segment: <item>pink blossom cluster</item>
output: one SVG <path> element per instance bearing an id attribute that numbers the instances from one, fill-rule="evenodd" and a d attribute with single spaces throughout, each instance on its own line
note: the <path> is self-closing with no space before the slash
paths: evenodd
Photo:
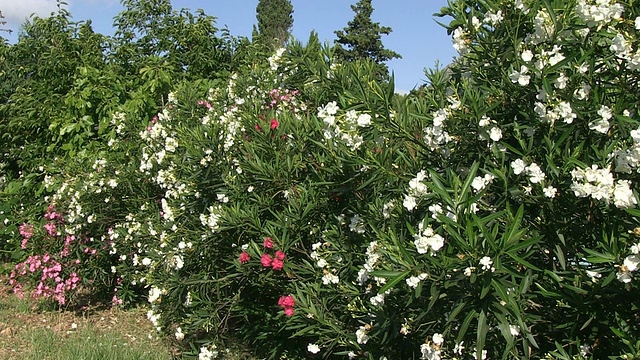
<path id="1" fill-rule="evenodd" d="M 65 293 L 76 288 L 81 279 L 78 277 L 77 273 L 73 272 L 64 280 L 62 272 L 63 268 L 62 264 L 55 260 L 48 254 L 44 254 L 43 256 L 35 255 L 30 256 L 24 261 L 16 265 L 14 270 L 10 275 L 10 285 L 14 286 L 14 293 L 17 293 L 21 299 L 24 295 L 23 288 L 16 278 L 30 274 L 35 274 L 40 271 L 39 281 L 35 289 L 32 293 L 33 298 L 37 299 L 43 297 L 48 298 L 52 298 L 62 305 L 66 302 Z"/>
<path id="2" fill-rule="evenodd" d="M 248 253 L 244 251 L 240 254 L 239 260 L 240 264 L 243 264 L 249 261 L 250 259 L 250 257 Z"/>
<path id="3" fill-rule="evenodd" d="M 47 209 L 47 211 L 44 216 L 45 219 L 51 220 L 55 220 L 59 223 L 63 222 L 63 216 L 55 211 L 55 206 L 53 205 L 49 205 Z"/>
<path id="4" fill-rule="evenodd" d="M 27 239 L 31 238 L 33 235 L 34 229 L 33 225 L 27 224 L 28 223 L 23 223 L 19 228 L 20 235 Z"/>
<path id="5" fill-rule="evenodd" d="M 112 298 L 112 305 L 121 305 L 123 304 L 123 300 L 117 296 L 118 289 L 117 287 L 113 289 L 114 293 L 114 294 Z M 119 276 L 116 281 L 116 282 L 119 287 L 122 283 L 122 280 Z"/>
<path id="6" fill-rule="evenodd" d="M 208 109 L 211 109 L 212 107 L 212 106 L 209 102 L 204 100 L 200 100 L 199 102 L 198 100 L 198 105 L 203 106 L 204 106 Z"/>
<path id="7" fill-rule="evenodd" d="M 26 248 L 28 240 L 32 237 L 34 232 L 34 226 L 26 223 L 23 223 L 19 228 L 20 235 L 24 238 L 23 239 L 21 244 L 21 248 L 24 249 Z"/>
<path id="8" fill-rule="evenodd" d="M 276 252 L 274 257 L 272 257 L 268 254 L 263 254 L 261 258 L 261 262 L 264 267 L 271 267 L 275 270 L 280 270 L 283 268 L 285 255 L 286 254 L 279 250 Z"/>
<path id="9" fill-rule="evenodd" d="M 271 267 L 275 270 L 280 270 L 283 268 L 285 256 L 286 256 L 284 252 L 277 250 L 274 257 L 266 253 L 262 254 L 261 258 L 261 262 L 264 267 Z M 272 249 L 274 245 L 273 244 L 272 239 L 269 237 L 265 239 L 263 244 L 266 249 Z"/>
<path id="10" fill-rule="evenodd" d="M 282 307 L 284 309 L 285 315 L 290 316 L 292 316 L 294 313 L 295 300 L 294 300 L 293 296 L 289 295 L 287 296 L 281 296 L 278 302 L 278 305 Z"/>
<path id="11" fill-rule="evenodd" d="M 275 270 L 282 270 L 284 264 L 284 260 L 286 255 L 283 251 L 277 250 L 273 256 L 267 253 L 263 253 L 260 260 L 263 267 L 270 267 Z M 245 250 L 239 255 L 239 260 L 240 264 L 244 264 L 250 260 L 250 256 Z M 273 240 L 268 236 L 263 243 L 264 248 L 269 249 L 273 249 L 274 245 Z"/>
<path id="12" fill-rule="evenodd" d="M 59 234 L 56 227 L 56 223 L 59 224 L 63 223 L 63 216 L 55 211 L 55 207 L 52 205 L 50 205 L 47 210 L 46 214 L 44 216 L 45 220 L 46 219 L 51 221 L 43 225 L 49 236 L 58 236 Z"/>
<path id="13" fill-rule="evenodd" d="M 152 132 L 153 128 L 153 125 L 155 125 L 159 119 L 158 116 L 154 116 L 151 121 L 151 125 L 147 126 L 147 130 L 148 132 Z"/>
<path id="14" fill-rule="evenodd" d="M 81 279 L 71 267 L 80 263 L 80 259 L 68 259 L 72 250 L 72 246 L 76 240 L 75 235 L 68 235 L 63 238 L 57 229 L 57 225 L 64 224 L 63 216 L 55 211 L 55 207 L 51 204 L 43 218 L 48 221 L 43 225 L 45 232 L 45 248 L 38 249 L 41 254 L 29 255 L 24 261 L 17 264 L 10 275 L 10 283 L 20 298 L 24 297 L 23 283 L 30 281 L 36 286 L 31 293 L 34 298 L 51 298 L 63 305 L 66 301 L 66 294 L 77 287 Z M 33 238 L 35 231 L 34 225 L 24 223 L 20 228 L 20 233 L 23 237 L 22 248 L 27 249 L 28 240 Z M 63 239 L 62 248 L 59 252 L 46 249 L 52 246 L 58 246 Z M 95 254 L 95 249 L 84 252 Z"/>
<path id="15" fill-rule="evenodd" d="M 271 99 L 269 103 L 264 106 L 268 109 L 272 109 L 277 106 L 279 102 L 288 103 L 300 92 L 297 90 L 292 90 L 285 89 L 283 90 L 276 88 L 269 91 L 269 96 Z"/>

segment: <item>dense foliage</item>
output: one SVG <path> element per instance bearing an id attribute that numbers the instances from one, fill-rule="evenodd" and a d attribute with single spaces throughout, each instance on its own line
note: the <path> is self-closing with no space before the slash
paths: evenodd
<path id="1" fill-rule="evenodd" d="M 216 77 L 168 69 L 156 58 L 189 59 L 179 51 L 143 52 L 147 40 L 111 39 L 90 32 L 87 24 L 70 24 L 67 15 L 33 21 L 32 38 L 49 30 L 57 44 L 83 49 L 94 65 L 72 79 L 35 72 L 28 76 L 10 75 L 16 86 L 0 109 L 3 132 L 3 164 L 0 186 L 3 247 L 18 262 L 10 277 L 17 292 L 69 304 L 77 289 L 89 289 L 117 304 L 147 302 L 150 322 L 181 344 L 185 357 L 220 358 L 228 342 L 240 341 L 266 358 L 468 359 L 519 358 L 599 359 L 640 357 L 637 296 L 640 247 L 637 203 L 640 131 L 638 91 L 640 8 L 634 1 L 454 1 L 441 10 L 460 57 L 444 70 L 428 70 L 425 88 L 408 96 L 394 95 L 393 80 L 381 81 L 376 59 L 345 61 L 313 34 L 305 44 L 295 41 L 267 56 L 260 55 L 261 47 L 222 37 L 211 40 L 224 56 L 211 59 Z M 87 115 L 89 124 L 60 133 L 55 121 L 37 117 L 26 98 L 46 100 L 57 95 L 68 101 L 52 104 L 69 123 Z M 25 38 L 3 52 L 28 65 L 28 47 L 54 49 Z M 40 159 L 27 156 L 22 135 L 38 140 L 29 151 L 54 152 Z M 115 55 L 120 45 L 132 56 L 125 62 Z M 139 18 L 124 12 L 119 20 L 122 25 Z M 159 17 L 183 16 L 166 8 Z M 170 29 L 152 36 L 177 36 Z M 145 62 L 138 75 L 129 71 Z"/>

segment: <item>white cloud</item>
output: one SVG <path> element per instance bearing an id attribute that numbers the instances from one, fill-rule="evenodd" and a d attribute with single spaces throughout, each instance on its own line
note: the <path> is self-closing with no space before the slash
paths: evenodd
<path id="1" fill-rule="evenodd" d="M 6 21 L 13 25 L 20 25 L 34 13 L 41 17 L 47 17 L 53 12 L 57 12 L 57 4 L 55 0 L 0 0 L 0 10 L 5 18 Z"/>

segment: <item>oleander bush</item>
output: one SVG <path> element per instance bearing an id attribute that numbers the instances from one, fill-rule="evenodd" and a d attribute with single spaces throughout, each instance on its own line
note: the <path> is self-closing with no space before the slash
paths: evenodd
<path id="1" fill-rule="evenodd" d="M 428 83 L 406 96 L 394 94 L 393 80 L 380 82 L 374 62 L 337 63 L 332 50 L 313 34 L 305 44 L 296 41 L 266 57 L 258 47 L 244 46 L 242 58 L 231 72 L 216 79 L 190 79 L 175 83 L 155 116 L 142 111 L 137 101 L 123 102 L 105 123 L 104 134 L 83 162 L 61 165 L 41 180 L 48 208 L 23 223 L 8 223 L 21 233 L 11 240 L 21 257 L 11 277 L 18 293 L 32 283 L 35 297 L 50 297 L 62 305 L 80 285 L 118 304 L 149 302 L 149 321 L 182 344 L 185 357 L 208 359 L 225 355 L 219 349 L 238 340 L 266 358 L 469 359 L 553 358 L 566 359 L 640 358 L 637 270 L 640 263 L 640 230 L 637 205 L 640 129 L 638 105 L 640 7 L 635 2 L 606 0 L 484 1 L 455 0 L 441 10 L 460 56 L 447 68 L 427 70 Z"/>

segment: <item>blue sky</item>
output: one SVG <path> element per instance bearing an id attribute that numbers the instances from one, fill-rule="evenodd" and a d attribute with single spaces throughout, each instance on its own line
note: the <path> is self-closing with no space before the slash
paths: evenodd
<path id="1" fill-rule="evenodd" d="M 433 68 L 438 60 L 442 66 L 449 64 L 456 54 L 446 30 L 436 23 L 433 14 L 447 4 L 447 0 L 373 0 L 374 13 L 371 18 L 382 25 L 391 27 L 393 31 L 390 35 L 382 37 L 384 46 L 401 54 L 404 58 L 391 60 L 388 64 L 395 74 L 397 91 L 407 91 L 423 83 L 425 79 L 423 68 Z M 321 40 L 333 41 L 335 37 L 334 31 L 343 29 L 355 14 L 349 6 L 358 0 L 291 0 L 294 8 L 293 36 L 305 42 L 312 30 L 317 32 Z M 202 9 L 208 14 L 218 18 L 217 26 L 221 28 L 226 25 L 233 35 L 251 37 L 252 26 L 256 23 L 255 10 L 258 0 L 172 0 L 175 9 L 186 7 L 192 10 Z M 75 20 L 91 19 L 96 31 L 105 34 L 112 34 L 112 19 L 123 9 L 118 0 L 67 0 L 69 9 Z M 45 16 L 56 9 L 56 0 L 0 0 L 0 9 L 8 22 L 7 26 L 17 31 L 22 20 L 34 12 L 41 16 Z M 15 32 L 9 39 L 15 41 Z"/>

